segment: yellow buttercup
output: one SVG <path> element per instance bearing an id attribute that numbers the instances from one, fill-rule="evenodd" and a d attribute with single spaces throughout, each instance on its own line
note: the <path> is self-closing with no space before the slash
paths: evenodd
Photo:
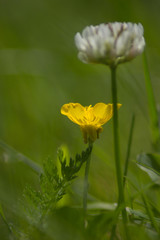
<path id="1" fill-rule="evenodd" d="M 67 103 L 69 104 L 64 104 L 61 109 L 61 114 L 65 115 L 72 121 L 80 126 L 83 135 L 84 141 L 86 144 L 89 140 L 89 142 L 94 142 L 98 137 L 99 139 L 99 133 L 101 133 L 103 129 L 102 130 L 102 125 L 109 121 L 112 118 L 113 114 L 113 104 L 97 103 L 96 105 L 92 107 L 92 105 L 84 107 L 81 104 L 77 103 Z M 121 106 L 121 104 L 117 104 L 117 105 L 118 110 Z"/>

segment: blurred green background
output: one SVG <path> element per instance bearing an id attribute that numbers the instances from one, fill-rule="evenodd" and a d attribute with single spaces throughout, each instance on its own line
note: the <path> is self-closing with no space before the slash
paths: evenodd
<path id="1" fill-rule="evenodd" d="M 68 146 L 71 156 L 85 148 L 79 127 L 60 114 L 60 109 L 63 104 L 70 102 L 78 102 L 85 106 L 99 102 L 111 103 L 111 85 L 109 68 L 99 65 L 90 65 L 84 64 L 78 60 L 74 39 L 76 32 L 81 32 L 85 26 L 113 21 L 143 23 L 146 42 L 146 49 L 156 102 L 160 103 L 160 83 L 159 79 L 160 47 L 159 41 L 160 37 L 160 30 L 159 26 L 160 18 L 160 1 L 136 0 L 84 0 L 78 1 L 66 0 L 0 0 L 0 129 L 0 139 L 41 165 L 43 160 L 50 156 L 57 161 L 56 156 L 57 148 L 64 144 Z M 134 60 L 118 67 L 118 94 L 119 102 L 123 105 L 119 112 L 122 162 L 125 157 L 132 114 L 136 113 L 136 118 L 131 156 L 131 162 L 128 176 L 136 180 L 138 172 L 134 162 L 137 154 L 144 151 L 148 152 L 152 150 L 149 124 L 149 118 L 142 60 L 142 55 Z M 104 126 L 104 130 L 94 147 L 90 175 L 90 193 L 97 199 L 110 202 L 116 202 L 117 191 L 114 162 L 113 157 L 112 120 Z M 7 157 L 1 149 L 0 168 L 0 200 L 10 221 L 15 221 L 16 204 L 21 198 L 25 184 L 37 184 L 37 178 L 27 167 L 7 161 Z M 79 192 L 81 200 L 82 183 L 79 177 L 74 184 L 74 190 Z M 5 228 L 0 220 L 1 228 L 5 240 Z M 57 239 L 62 239 L 63 236 L 57 234 Z M 64 239 L 74 239 L 70 235 Z M 148 180 L 145 175 L 143 179 Z"/>

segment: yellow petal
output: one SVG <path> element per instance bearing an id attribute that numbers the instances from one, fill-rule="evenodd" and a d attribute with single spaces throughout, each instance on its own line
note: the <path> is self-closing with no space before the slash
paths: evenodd
<path id="1" fill-rule="evenodd" d="M 70 120 L 79 125 L 83 124 L 83 118 L 85 113 L 85 109 L 81 104 L 77 103 L 70 103 L 68 104 L 64 104 L 61 109 L 61 114 L 66 115 Z"/>
<path id="2" fill-rule="evenodd" d="M 94 122 L 96 124 L 102 125 L 104 124 L 112 118 L 113 114 L 113 104 L 107 104 L 101 103 L 97 103 L 93 108 L 93 113 L 95 117 L 96 115 L 96 118 Z M 121 104 L 117 104 L 117 105 L 118 110 L 121 106 Z"/>

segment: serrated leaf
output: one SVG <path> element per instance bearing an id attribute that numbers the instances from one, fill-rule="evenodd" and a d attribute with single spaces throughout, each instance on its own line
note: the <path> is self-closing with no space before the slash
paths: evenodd
<path id="1" fill-rule="evenodd" d="M 149 154 L 144 153 L 139 155 L 138 155 L 137 159 L 137 163 L 138 167 L 139 167 L 149 175 L 153 182 L 155 182 L 155 183 L 160 185 L 160 155 L 158 154 L 153 154 L 147 153 Z"/>
<path id="2" fill-rule="evenodd" d="M 86 150 L 81 153 L 76 155 L 75 159 L 69 158 L 71 159 L 66 159 L 65 153 L 64 153 L 63 149 L 59 149 L 58 152 L 58 156 L 61 168 L 61 175 L 59 174 L 58 169 L 53 160 L 49 158 L 43 163 L 43 168 L 44 170 L 42 174 L 41 172 L 40 179 L 40 188 L 38 191 L 28 187 L 28 190 L 26 187 L 26 194 L 27 196 L 34 206 L 34 209 L 38 209 L 38 211 L 40 218 L 45 216 L 49 212 L 55 210 L 55 207 L 57 203 L 61 200 L 66 193 L 66 191 L 67 187 L 71 184 L 73 179 L 77 177 L 77 173 L 80 169 L 83 163 L 86 162 L 91 153 L 93 147 L 89 146 Z M 38 217 L 37 220 L 38 222 Z"/>
<path id="3" fill-rule="evenodd" d="M 66 160 L 65 153 L 64 155 L 63 149 L 60 148 L 58 151 L 58 155 L 59 161 L 61 165 L 61 172 L 62 176 L 66 181 L 70 181 L 74 179 L 76 176 L 76 174 L 80 169 L 84 162 L 86 162 L 90 155 L 92 150 L 92 146 L 89 146 L 87 149 L 80 154 L 76 154 L 76 155 L 75 159 L 70 158 L 68 163 Z"/>

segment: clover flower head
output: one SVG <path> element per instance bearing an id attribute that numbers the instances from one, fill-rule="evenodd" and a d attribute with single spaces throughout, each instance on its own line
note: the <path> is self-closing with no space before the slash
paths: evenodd
<path id="1" fill-rule="evenodd" d="M 139 23 L 140 24 L 131 23 L 127 23 L 114 22 L 114 23 L 102 24 L 95 26 L 87 26 L 82 32 L 82 34 L 78 33 L 75 36 L 75 43 L 79 51 L 78 56 L 81 61 L 85 63 L 100 63 L 112 66 L 116 66 L 117 64 L 132 60 L 132 59 L 143 52 L 145 45 L 145 41 L 143 35 L 143 26 Z"/>
<path id="2" fill-rule="evenodd" d="M 69 104 L 64 104 L 61 109 L 61 114 L 66 115 L 70 120 L 79 125 L 83 135 L 84 141 L 86 144 L 89 140 L 89 142 L 94 142 L 98 137 L 99 139 L 99 133 L 103 132 L 102 131 L 102 125 L 103 125 L 111 119 L 113 115 L 113 104 L 98 103 L 94 106 L 92 108 L 92 105 L 84 107 L 81 104 L 77 103 L 67 103 Z M 120 108 L 121 104 L 117 104 L 117 108 Z"/>

